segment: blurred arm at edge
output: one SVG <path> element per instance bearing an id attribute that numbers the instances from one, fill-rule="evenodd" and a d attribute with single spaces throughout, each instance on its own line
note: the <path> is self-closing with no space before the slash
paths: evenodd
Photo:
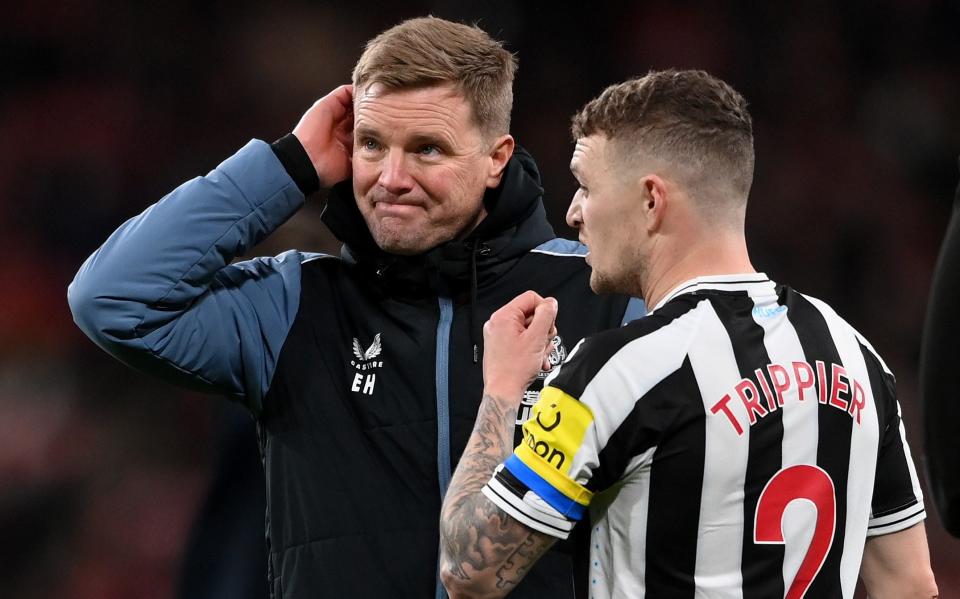
<path id="1" fill-rule="evenodd" d="M 960 357 L 960 261 L 960 185 L 958 185 L 952 214 L 935 268 L 922 342 L 920 368 L 920 387 L 924 413 L 926 462 L 933 499 L 942 522 L 947 531 L 960 539 L 960 433 L 960 392 L 956 377 L 957 361 Z"/>

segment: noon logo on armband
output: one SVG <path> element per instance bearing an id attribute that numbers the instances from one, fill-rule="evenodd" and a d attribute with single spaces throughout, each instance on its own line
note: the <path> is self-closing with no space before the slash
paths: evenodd
<path id="1" fill-rule="evenodd" d="M 542 370 L 538 373 L 537 378 L 524 393 L 518 412 L 515 424 L 520 426 L 529 419 L 533 405 L 538 401 L 544 380 L 554 368 L 561 364 L 566 359 L 567 351 L 563 344 L 562 337 L 558 335 L 554 337 L 551 341 L 553 347 L 548 357 L 548 361 L 551 367 L 550 371 L 544 371 Z"/>
<path id="2" fill-rule="evenodd" d="M 565 473 L 569 471 L 571 457 L 576 455 L 583 441 L 587 430 L 593 422 L 593 414 L 587 406 L 555 387 L 549 387 L 543 391 L 541 399 L 533 408 L 531 417 L 523 426 L 522 452 L 518 447 L 518 456 L 527 450 L 541 459 L 524 462 L 542 476 L 549 476 L 543 468 L 549 467 Z"/>
<path id="3" fill-rule="evenodd" d="M 369 347 L 365 351 L 358 338 L 354 338 L 352 350 L 355 357 L 350 362 L 355 371 L 350 390 L 354 392 L 360 392 L 367 395 L 372 395 L 376 384 L 376 369 L 383 367 L 383 360 L 377 360 L 382 351 L 381 334 L 377 333 Z"/>
<path id="4" fill-rule="evenodd" d="M 567 454 L 561 449 L 552 446 L 548 441 L 538 440 L 536 434 L 532 432 L 531 427 L 524 427 L 524 441 L 534 452 L 559 470 L 563 467 Z M 546 433 L 550 433 L 560 425 L 562 419 L 562 415 L 557 402 L 553 402 L 548 405 L 542 407 L 535 413 L 534 420 L 538 426 L 537 430 Z"/>

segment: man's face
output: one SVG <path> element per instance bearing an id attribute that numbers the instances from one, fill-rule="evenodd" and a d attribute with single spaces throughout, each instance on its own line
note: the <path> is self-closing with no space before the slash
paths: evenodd
<path id="1" fill-rule="evenodd" d="M 481 199 L 488 184 L 495 185 L 491 178 L 491 159 L 481 131 L 473 122 L 470 103 L 449 84 L 409 90 L 390 90 L 378 83 L 357 91 L 354 107 L 353 187 L 358 206 L 375 241 L 386 252 L 408 255 L 422 253 L 442 243 L 469 233 L 487 215 Z"/>
<path id="2" fill-rule="evenodd" d="M 646 229 L 640 207 L 642 192 L 635 184 L 641 176 L 623 165 L 628 161 L 617 155 L 619 146 L 601 133 L 578 139 L 571 162 L 571 170 L 580 184 L 566 215 L 567 223 L 579 231 L 579 240 L 589 248 L 587 259 L 592 268 L 590 284 L 594 292 L 639 294 L 642 275 L 646 268 L 644 252 Z"/>

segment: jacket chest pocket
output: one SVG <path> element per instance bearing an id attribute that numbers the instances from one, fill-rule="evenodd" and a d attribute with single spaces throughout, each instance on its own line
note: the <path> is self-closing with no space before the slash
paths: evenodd
<path id="1" fill-rule="evenodd" d="M 388 304 L 390 318 L 370 316 L 364 322 L 343 322 L 346 341 L 341 347 L 343 380 L 342 395 L 364 429 L 390 426 L 423 419 L 433 416 L 435 399 L 435 320 L 417 307 L 398 304 Z M 424 408 L 430 408 L 425 415 Z"/>
<path id="2" fill-rule="evenodd" d="M 362 428 L 367 429 L 393 426 L 432 417 L 435 398 L 432 357 L 423 357 L 424 364 L 417 366 L 420 356 L 416 354 L 395 357 L 392 352 L 384 352 L 377 356 L 360 361 L 354 356 L 345 366 L 345 379 L 346 387 L 344 396 L 351 410 L 357 417 Z"/>

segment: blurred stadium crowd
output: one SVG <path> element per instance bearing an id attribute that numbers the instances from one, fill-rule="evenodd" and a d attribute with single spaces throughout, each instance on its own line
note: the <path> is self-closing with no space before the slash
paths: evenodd
<path id="1" fill-rule="evenodd" d="M 225 402 L 207 400 L 129 371 L 95 348 L 72 324 L 65 300 L 66 286 L 83 260 L 114 228 L 184 180 L 206 172 L 252 137 L 272 140 L 289 131 L 312 100 L 347 79 L 365 40 L 403 18 L 426 14 L 477 22 L 519 54 L 513 133 L 541 164 L 551 221 L 567 235 L 562 218 L 575 185 L 568 171 L 570 114 L 607 84 L 659 67 L 703 67 L 736 85 L 752 104 L 757 142 L 757 174 L 748 215 L 748 239 L 759 270 L 830 302 L 869 338 L 898 376 L 900 399 L 916 460 L 922 469 L 922 436 L 916 378 L 920 334 L 932 269 L 957 180 L 960 145 L 960 3 L 931 1 L 768 3 L 630 2 L 560 13 L 548 3 L 417 1 L 373 8 L 369 3 L 292 2 L 276 9 L 255 1 L 132 3 L 39 0 L 6 8 L 0 26 L 0 290 L 0 592 L 4 597 L 81 599 L 172 598 L 186 541 L 211 477 L 219 433 L 240 412 Z M 336 244 L 319 223 L 320 202 L 313 202 L 255 253 L 275 253 L 288 247 L 335 252 Z M 945 535 L 928 501 L 932 557 L 941 590 L 960 589 L 958 542 Z"/>

